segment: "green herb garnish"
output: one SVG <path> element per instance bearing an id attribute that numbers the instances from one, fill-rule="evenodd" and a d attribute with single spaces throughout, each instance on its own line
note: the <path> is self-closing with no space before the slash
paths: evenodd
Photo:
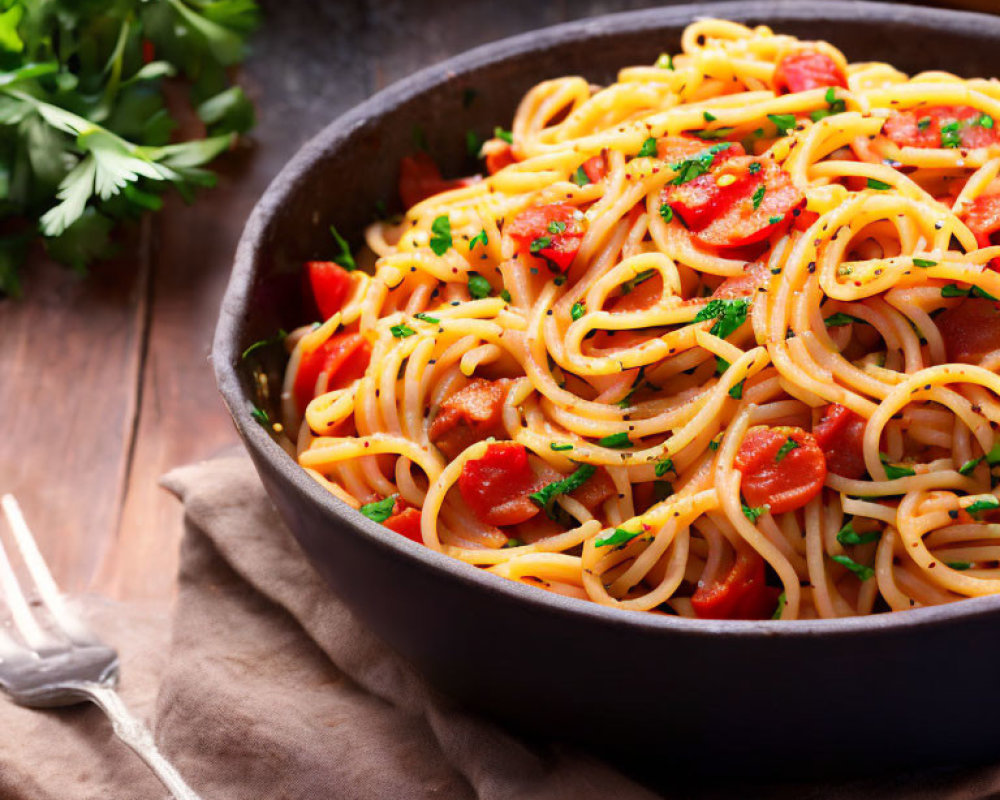
<path id="1" fill-rule="evenodd" d="M 330 225 L 330 231 L 338 247 L 338 253 L 333 257 L 333 261 L 346 270 L 351 271 L 355 270 L 357 266 L 347 242 L 339 233 L 333 225 Z"/>
<path id="2" fill-rule="evenodd" d="M 530 242 L 529 249 L 532 254 L 538 254 L 540 251 L 550 247 L 552 243 L 550 236 L 543 236 L 535 239 Z"/>
<path id="3" fill-rule="evenodd" d="M 615 528 L 612 533 L 605 535 L 600 535 L 593 541 L 596 547 L 612 546 L 623 545 L 640 535 L 642 531 L 631 532 L 620 528 Z"/>
<path id="4" fill-rule="evenodd" d="M 755 191 L 752 197 L 752 205 L 754 210 L 757 210 L 760 206 L 764 198 L 766 191 L 766 186 L 762 183 Z"/>
<path id="5" fill-rule="evenodd" d="M 946 566 L 954 570 L 961 571 L 969 570 L 972 566 L 972 562 L 957 561 L 953 561 L 949 562 L 945 562 Z"/>
<path id="6" fill-rule="evenodd" d="M 626 448 L 632 445 L 630 438 L 626 432 L 620 432 L 601 437 L 598 441 L 598 445 L 609 448 L 619 449 Z"/>
<path id="7" fill-rule="evenodd" d="M 925 259 L 913 258 L 913 264 L 920 268 L 929 268 L 937 265 L 939 263 L 937 261 L 929 260 Z"/>
<path id="8" fill-rule="evenodd" d="M 674 70 L 673 60 L 671 55 L 663 52 L 657 59 L 654 65 L 657 68 L 670 70 Z"/>
<path id="9" fill-rule="evenodd" d="M 655 137 L 648 137 L 643 143 L 637 154 L 637 157 L 652 157 L 657 155 L 657 141 Z"/>
<path id="10" fill-rule="evenodd" d="M 707 148 L 691 158 L 671 164 L 671 169 L 677 173 L 670 183 L 674 185 L 682 185 L 708 172 L 711 168 L 716 154 L 722 150 L 728 148 L 732 145 L 726 141 Z"/>
<path id="11" fill-rule="evenodd" d="M 589 464 L 582 464 L 572 474 L 563 479 L 548 484 L 536 492 L 529 494 L 529 498 L 536 504 L 545 509 L 550 518 L 554 518 L 551 505 L 555 498 L 563 494 L 568 494 L 578 489 L 596 473 L 596 466 Z"/>
<path id="12" fill-rule="evenodd" d="M 961 124 L 956 121 L 940 127 L 940 143 L 942 148 L 957 148 L 961 146 L 961 134 L 960 130 Z"/>
<path id="13" fill-rule="evenodd" d="M 256 341 L 246 348 L 243 352 L 241 358 L 246 359 L 249 355 L 257 350 L 282 342 L 287 337 L 287 333 L 282 328 L 275 335 L 269 338 Z"/>
<path id="14" fill-rule="evenodd" d="M 712 300 L 701 309 L 694 318 L 694 323 L 713 319 L 717 320 L 710 330 L 711 334 L 724 339 L 739 328 L 746 320 L 750 301 L 744 298 L 732 299 L 716 299 Z"/>
<path id="15" fill-rule="evenodd" d="M 743 513 L 752 524 L 756 524 L 758 518 L 769 511 L 769 506 L 765 504 L 763 506 L 751 508 L 744 504 L 742 504 L 742 509 Z"/>
<path id="16" fill-rule="evenodd" d="M 267 411 L 256 406 L 253 406 L 250 413 L 253 419 L 263 426 L 267 427 L 270 423 L 270 419 Z"/>
<path id="17" fill-rule="evenodd" d="M 547 229 L 549 233 L 556 235 L 565 232 L 567 226 L 565 222 L 558 220 L 553 220 L 549 222 Z"/>
<path id="18" fill-rule="evenodd" d="M 1000 508 L 1000 500 L 992 497 L 975 501 L 964 509 L 969 513 L 974 515 L 986 511 Z"/>
<path id="19" fill-rule="evenodd" d="M 850 324 L 861 321 L 850 315 L 839 312 L 837 312 L 824 320 L 826 327 L 837 327 Z"/>
<path id="20" fill-rule="evenodd" d="M 836 535 L 837 541 L 843 545 L 857 545 L 869 543 L 879 540 L 882 532 L 876 531 L 869 532 L 862 534 L 857 533 L 853 526 L 853 520 L 845 524 Z"/>
<path id="21" fill-rule="evenodd" d="M 971 459 L 962 464 L 958 471 L 962 475 L 966 476 L 970 475 L 986 456 L 980 456 L 979 458 Z"/>
<path id="22" fill-rule="evenodd" d="M 494 137 L 498 138 L 509 144 L 513 144 L 513 136 L 511 131 L 505 130 L 497 125 L 494 129 Z"/>
<path id="23" fill-rule="evenodd" d="M 659 206 L 659 214 L 665 223 L 670 223 L 674 217 L 674 213 L 672 207 L 668 204 L 664 202 Z"/>
<path id="24" fill-rule="evenodd" d="M 830 559 L 846 568 L 856 576 L 860 581 L 866 581 L 874 576 L 874 570 L 870 567 L 859 564 L 849 557 L 845 555 L 833 555 Z"/>
<path id="25" fill-rule="evenodd" d="M 394 338 L 404 338 L 415 335 L 417 332 L 404 323 L 399 324 L 390 327 L 390 332 Z"/>
<path id="26" fill-rule="evenodd" d="M 741 381 L 733 386 L 728 390 L 728 394 L 731 398 L 738 399 L 742 399 L 744 384 L 745 380 Z"/>
<path id="27" fill-rule="evenodd" d="M 780 620 L 787 603 L 786 593 L 783 592 L 779 595 L 776 609 L 771 618 L 773 620 Z"/>
<path id="28" fill-rule="evenodd" d="M 485 229 L 481 229 L 481 231 L 469 240 L 468 250 L 471 252 L 478 243 L 485 247 L 488 243 L 488 238 Z"/>
<path id="29" fill-rule="evenodd" d="M 364 515 L 376 523 L 384 523 L 391 515 L 396 502 L 396 495 L 391 495 L 381 500 L 362 505 L 359 510 Z"/>
<path id="30" fill-rule="evenodd" d="M 637 286 L 652 277 L 656 272 L 656 270 L 650 269 L 639 272 L 631 279 L 622 284 L 622 290 L 623 294 L 628 294 Z"/>
<path id="31" fill-rule="evenodd" d="M 656 477 L 661 477 L 669 472 L 674 472 L 676 475 L 676 470 L 672 459 L 668 458 L 656 462 L 654 470 Z"/>
<path id="32" fill-rule="evenodd" d="M 566 451 L 574 449 L 574 445 L 567 443 L 550 443 L 550 449 L 557 452 Z"/>
<path id="33" fill-rule="evenodd" d="M 413 315 L 417 319 L 432 324 L 440 324 L 440 319 L 429 315 L 423 312 L 419 312 Z"/>
<path id="34" fill-rule="evenodd" d="M 437 256 L 443 256 L 453 245 L 449 215 L 440 215 L 433 220 L 431 227 L 432 236 L 429 243 L 432 250 Z"/>
<path id="35" fill-rule="evenodd" d="M 867 187 L 874 190 L 884 191 L 889 190 L 892 188 L 891 184 L 871 178 L 867 178 Z"/>
<path id="36" fill-rule="evenodd" d="M 581 164 L 574 173 L 571 180 L 577 185 L 581 187 L 585 186 L 591 183 L 591 181 L 584 168 Z"/>
<path id="37" fill-rule="evenodd" d="M 768 114 L 767 117 L 777 128 L 781 135 L 785 135 L 796 126 L 796 120 L 794 115 L 790 114 L 783 114 L 779 115 L 773 114 Z"/>
<path id="38" fill-rule="evenodd" d="M 888 461 L 888 457 L 885 453 L 880 453 L 880 460 L 886 472 L 887 480 L 892 480 L 915 475 L 915 471 L 909 466 L 893 464 Z"/>
<path id="39" fill-rule="evenodd" d="M 779 463 L 793 450 L 801 446 L 795 440 L 790 437 L 787 437 L 785 442 L 781 446 L 775 456 L 774 461 L 775 463 Z"/>
<path id="40" fill-rule="evenodd" d="M 585 309 L 584 304 L 580 302 L 575 302 L 571 308 L 571 317 L 573 321 L 579 320 L 585 313 Z"/>

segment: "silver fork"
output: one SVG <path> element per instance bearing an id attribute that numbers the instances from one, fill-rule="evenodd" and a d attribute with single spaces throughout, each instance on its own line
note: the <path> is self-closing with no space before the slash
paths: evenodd
<path id="1" fill-rule="evenodd" d="M 48 708 L 68 706 L 90 701 L 100 707 L 111 720 L 115 734 L 145 762 L 177 800 L 199 800 L 198 795 L 190 788 L 172 765 L 160 754 L 148 729 L 130 713 L 115 690 L 120 666 L 117 652 L 99 641 L 65 603 L 40 553 L 14 497 L 8 494 L 0 499 L 13 539 L 48 617 L 47 626 L 32 611 L 5 550 L 0 541 L 0 594 L 7 604 L 12 622 L 21 641 L 0 627 L 0 685 L 17 704 L 33 708 Z"/>

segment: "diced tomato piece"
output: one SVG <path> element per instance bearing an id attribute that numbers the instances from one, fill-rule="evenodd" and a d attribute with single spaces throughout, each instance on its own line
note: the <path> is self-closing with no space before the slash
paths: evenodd
<path id="1" fill-rule="evenodd" d="M 694 137 L 678 136 L 668 136 L 657 139 L 657 157 L 672 164 L 695 157 L 696 156 L 716 146 Z M 718 166 L 730 158 L 746 156 L 746 152 L 741 143 L 727 143 L 728 147 L 719 147 L 713 154 L 711 167 Z"/>
<path id="2" fill-rule="evenodd" d="M 662 197 L 693 233 L 695 239 L 708 246 L 725 248 L 742 247 L 762 241 L 777 231 L 787 227 L 795 212 L 805 204 L 805 196 L 792 182 L 790 176 L 769 159 L 738 158 L 730 159 L 710 172 L 678 186 L 667 184 Z"/>
<path id="3" fill-rule="evenodd" d="M 762 261 L 747 262 L 744 268 L 744 272 L 740 275 L 727 277 L 712 294 L 712 298 L 729 299 L 735 299 L 751 297 L 756 294 L 758 288 L 768 285 L 770 278 L 770 273 L 766 264 Z"/>
<path id="4" fill-rule="evenodd" d="M 350 272 L 334 262 L 326 261 L 311 261 L 306 263 L 307 276 L 314 300 L 323 319 L 327 319 L 342 308 L 344 302 L 350 291 L 352 283 Z"/>
<path id="5" fill-rule="evenodd" d="M 965 208 L 962 216 L 964 221 L 976 238 L 978 245 L 982 248 L 989 247 L 999 242 L 994 240 L 994 236 L 1000 229 L 1000 194 L 992 194 L 978 197 Z M 992 259 L 989 265 L 994 269 L 998 269 L 997 263 L 998 259 Z"/>
<path id="6" fill-rule="evenodd" d="M 537 256 L 545 259 L 562 272 L 567 271 L 578 251 L 586 228 L 582 215 L 576 207 L 566 204 L 551 204 L 528 208 L 516 216 L 504 230 L 517 244 L 518 252 L 525 256 Z"/>
<path id="7" fill-rule="evenodd" d="M 469 446 L 491 436 L 502 438 L 507 436 L 502 424 L 502 409 L 509 382 L 505 380 L 492 381 L 476 378 L 467 386 L 445 399 L 429 430 L 429 438 L 448 458 L 453 459 Z"/>
<path id="8" fill-rule="evenodd" d="M 773 78 L 773 84 L 776 92 L 780 94 L 801 92 L 822 87 L 848 87 L 846 76 L 838 65 L 829 55 L 814 49 L 799 49 L 784 55 L 776 66 Z"/>
<path id="9" fill-rule="evenodd" d="M 729 571 L 722 580 L 716 580 L 706 584 L 701 582 L 691 599 L 696 616 L 703 619 L 769 619 L 776 608 L 780 590 L 776 587 L 767 586 L 764 560 L 755 550 L 741 550 Z"/>
<path id="10" fill-rule="evenodd" d="M 800 214 L 794 215 L 793 228 L 798 231 L 803 232 L 809 229 L 819 218 L 819 214 L 815 212 L 807 210 L 802 210 Z"/>
<path id="11" fill-rule="evenodd" d="M 856 479 L 865 475 L 866 469 L 863 453 L 863 438 L 866 425 L 865 419 L 845 406 L 834 403 L 825 408 L 819 421 L 813 428 L 813 436 L 824 455 L 828 471 L 849 479 Z"/>
<path id="12" fill-rule="evenodd" d="M 582 164 L 582 169 L 587 176 L 591 183 L 596 183 L 602 180 L 607 174 L 607 164 L 603 154 L 596 156 L 589 159 Z"/>
<path id="13" fill-rule="evenodd" d="M 439 167 L 426 152 L 421 151 L 414 155 L 403 157 L 400 162 L 400 170 L 398 191 L 405 208 L 410 208 L 426 198 L 448 190 L 459 188 L 476 183 L 481 178 L 477 176 L 448 180 L 443 179 Z"/>
<path id="14" fill-rule="evenodd" d="M 1000 348 L 1000 312 L 996 303 L 982 298 L 969 298 L 935 317 L 935 322 L 943 338 L 949 362 L 978 364 L 987 354 Z"/>
<path id="15" fill-rule="evenodd" d="M 769 506 L 772 513 L 782 513 L 802 507 L 821 491 L 828 470 L 823 452 L 812 435 L 798 427 L 766 427 L 762 426 L 749 429 L 735 458 L 735 467 L 743 473 L 742 494 L 750 507 Z M 790 442 L 795 444 L 789 450 Z"/>
<path id="16" fill-rule="evenodd" d="M 516 162 L 513 153 L 511 145 L 505 142 L 502 147 L 498 147 L 494 150 L 491 149 L 486 155 L 485 160 L 488 173 L 492 175 L 498 172 L 505 167 Z"/>
<path id="17" fill-rule="evenodd" d="M 629 312 L 649 309 L 662 296 L 663 288 L 663 279 L 659 272 L 638 283 L 628 292 L 615 299 L 610 307 L 613 312 Z"/>
<path id="18" fill-rule="evenodd" d="M 996 122 L 989 128 L 977 123 L 983 116 L 979 110 L 968 106 L 934 106 L 901 111 L 894 111 L 885 122 L 881 132 L 899 147 L 907 146 L 921 148 L 959 147 L 972 149 L 986 147 L 997 144 L 1000 138 Z M 946 129 L 944 141 L 942 141 L 942 128 Z M 957 128 L 953 130 L 948 129 L 957 124 Z"/>
<path id="19" fill-rule="evenodd" d="M 401 498 L 397 497 L 390 517 L 384 522 L 384 526 L 418 543 L 423 543 L 421 531 L 421 511 Z"/>
<path id="20" fill-rule="evenodd" d="M 301 358 L 294 382 L 293 392 L 300 413 L 304 412 L 307 405 L 318 394 L 344 387 L 364 375 L 371 358 L 371 347 L 365 337 L 358 333 L 346 333 L 333 336 L 318 347 Z M 324 386 L 317 388 L 317 382 L 324 373 L 326 377 Z"/>
<path id="21" fill-rule="evenodd" d="M 499 442 L 488 445 L 483 457 L 467 461 L 458 479 L 458 485 L 462 498 L 479 519 L 486 524 L 502 526 L 519 524 L 533 517 L 541 510 L 528 496 L 542 486 L 528 463 L 526 448 L 514 442 Z"/>

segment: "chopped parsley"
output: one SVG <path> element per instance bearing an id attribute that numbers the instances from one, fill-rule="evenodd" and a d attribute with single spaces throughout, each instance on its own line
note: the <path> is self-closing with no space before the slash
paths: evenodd
<path id="1" fill-rule="evenodd" d="M 549 222 L 547 229 L 548 232 L 555 235 L 565 232 L 567 226 L 565 222 L 558 220 L 553 220 Z"/>
<path id="2" fill-rule="evenodd" d="M 471 252 L 478 243 L 485 247 L 488 243 L 488 238 L 485 229 L 481 229 L 481 231 L 469 241 L 468 249 Z"/>
<path id="3" fill-rule="evenodd" d="M 547 236 L 543 236 L 532 240 L 529 246 L 530 252 L 533 254 L 538 254 L 543 250 L 550 247 L 552 243 L 551 237 Z"/>
<path id="4" fill-rule="evenodd" d="M 707 111 L 703 111 L 703 119 L 707 122 L 711 122 L 718 120 L 716 116 Z"/>
<path id="5" fill-rule="evenodd" d="M 835 555 L 830 558 L 846 568 L 856 576 L 859 580 L 864 581 L 868 580 L 874 576 L 874 570 L 870 567 L 862 565 L 845 555 Z"/>
<path id="6" fill-rule="evenodd" d="M 786 592 L 783 592 L 779 595 L 776 609 L 771 618 L 773 620 L 777 620 L 781 619 L 784 610 L 787 602 Z"/>
<path id="7" fill-rule="evenodd" d="M 930 117 L 923 117 L 917 120 L 917 125 L 918 129 L 922 131 L 927 129 L 930 125 L 932 121 Z"/>
<path id="8" fill-rule="evenodd" d="M 504 288 L 500 293 L 500 297 L 507 303 L 512 302 L 512 298 L 508 290 Z"/>
<path id="9" fill-rule="evenodd" d="M 411 328 L 404 323 L 403 323 L 389 327 L 393 337 L 398 338 L 405 338 L 411 336 L 416 335 L 416 331 Z"/>
<path id="10" fill-rule="evenodd" d="M 986 456 L 982 456 L 975 459 L 971 459 L 967 461 L 959 467 L 958 472 L 963 475 L 966 476 L 970 475 Z"/>
<path id="11" fill-rule="evenodd" d="M 673 210 L 668 203 L 664 202 L 659 206 L 659 214 L 665 223 L 669 223 L 673 220 L 674 214 Z"/>
<path id="12" fill-rule="evenodd" d="M 775 463 L 779 463 L 793 450 L 800 447 L 799 443 L 790 437 L 787 437 L 786 440 L 779 449 L 775 456 L 774 461 Z"/>
<path id="13" fill-rule="evenodd" d="M 939 262 L 931 260 L 917 258 L 913 258 L 913 262 L 914 266 L 921 268 L 928 268 L 936 266 Z"/>
<path id="14" fill-rule="evenodd" d="M 694 318 L 694 322 L 717 320 L 710 330 L 711 334 L 724 339 L 739 328 L 746 320 L 750 301 L 744 298 L 730 299 L 717 299 L 712 300 L 701 309 Z"/>
<path id="15" fill-rule="evenodd" d="M 428 323 L 433 324 L 439 324 L 441 319 L 434 317 L 422 312 L 414 314 L 415 318 Z"/>
<path id="16" fill-rule="evenodd" d="M 889 480 L 912 476 L 916 474 L 913 468 L 903 465 L 899 465 L 890 463 L 886 454 L 880 452 L 880 460 L 886 472 L 887 478 Z"/>
<path id="17" fill-rule="evenodd" d="M 843 326 L 857 322 L 862 322 L 856 318 L 850 315 L 839 312 L 837 312 L 824 320 L 826 328 Z"/>
<path id="18" fill-rule="evenodd" d="M 757 520 L 763 515 L 768 512 L 770 507 L 766 504 L 759 507 L 749 507 L 742 503 L 742 509 L 743 513 L 752 524 L 756 524 Z"/>
<path id="19" fill-rule="evenodd" d="M 716 359 L 716 375 L 722 375 L 731 365 L 728 361 L 722 358 L 717 356 Z"/>
<path id="20" fill-rule="evenodd" d="M 961 146 L 961 122 L 955 121 L 940 127 L 940 143 L 942 148 L 957 148 Z"/>
<path id="21" fill-rule="evenodd" d="M 596 466 L 589 464 L 582 464 L 574 472 L 565 478 L 548 484 L 536 492 L 529 494 L 531 500 L 545 510 L 550 518 L 555 518 L 551 507 L 552 503 L 557 496 L 570 493 L 578 489 L 596 473 Z"/>
<path id="22" fill-rule="evenodd" d="M 657 59 L 654 65 L 657 68 L 669 70 L 674 70 L 674 66 L 672 56 L 666 53 L 662 53 Z"/>
<path id="23" fill-rule="evenodd" d="M 243 352 L 241 358 L 245 359 L 251 354 L 257 350 L 280 343 L 287 337 L 287 333 L 282 328 L 275 335 L 269 338 L 256 341 L 247 347 Z"/>
<path id="24" fill-rule="evenodd" d="M 353 257 L 347 242 L 339 233 L 333 225 L 330 225 L 330 231 L 337 245 L 338 253 L 333 257 L 333 261 L 348 271 L 352 271 L 356 269 L 357 265 Z"/>
<path id="25" fill-rule="evenodd" d="M 566 451 L 574 449 L 574 445 L 567 443 L 556 443 L 554 442 L 550 444 L 550 450 L 558 452 Z"/>
<path id="26" fill-rule="evenodd" d="M 984 498 L 976 501 L 971 504 L 965 509 L 968 513 L 974 515 L 986 511 L 1000 508 L 1000 500 L 998 500 L 994 497 L 984 497 Z"/>
<path id="27" fill-rule="evenodd" d="M 652 157 L 657 155 L 657 141 L 655 137 L 646 138 L 637 154 L 637 157 Z"/>
<path id="28" fill-rule="evenodd" d="M 468 274 L 468 288 L 471 296 L 475 299 L 482 299 L 490 296 L 492 289 L 487 279 L 477 272 L 471 270 Z"/>
<path id="29" fill-rule="evenodd" d="M 438 256 L 442 256 L 452 247 L 453 243 L 449 215 L 440 215 L 433 220 L 431 227 L 432 235 L 430 239 L 429 244 L 433 252 Z"/>
<path id="30" fill-rule="evenodd" d="M 745 379 L 741 381 L 733 386 L 729 389 L 728 394 L 731 398 L 738 399 L 742 398 Z"/>
<path id="31" fill-rule="evenodd" d="M 978 126 L 986 129 L 990 129 L 994 128 L 994 119 L 990 116 L 982 112 L 979 117 L 974 120 L 971 124 L 974 126 Z"/>
<path id="32" fill-rule="evenodd" d="M 571 308 L 571 317 L 573 321 L 576 321 L 583 317 L 585 313 L 585 309 L 584 304 L 580 302 L 575 302 Z"/>
<path id="33" fill-rule="evenodd" d="M 669 472 L 674 472 L 676 475 L 676 470 L 672 459 L 668 458 L 656 462 L 654 470 L 656 477 L 661 477 Z"/>
<path id="34" fill-rule="evenodd" d="M 818 122 L 824 118 L 835 114 L 844 112 L 846 109 L 846 103 L 844 99 L 837 99 L 834 87 L 829 87 L 825 95 L 825 100 L 828 104 L 828 108 L 815 111 L 810 114 L 811 121 Z"/>
<path id="35" fill-rule="evenodd" d="M 864 544 L 876 541 L 880 539 L 881 535 L 881 531 L 874 531 L 861 534 L 857 533 L 853 526 L 853 520 L 845 524 L 836 535 L 837 541 L 843 545 L 857 545 Z"/>
<path id="36" fill-rule="evenodd" d="M 251 415 L 260 425 L 267 427 L 270 423 L 270 419 L 267 411 L 256 406 L 251 409 Z"/>
<path id="37" fill-rule="evenodd" d="M 941 288 L 941 296 L 947 298 L 965 297 L 968 296 L 979 297 L 1000 303 L 1000 299 L 993 296 L 976 286 L 974 286 L 970 289 L 963 289 L 954 284 L 947 284 Z"/>
<path id="38" fill-rule="evenodd" d="M 790 114 L 768 114 L 767 117 L 777 128 L 781 135 L 785 135 L 796 126 L 796 119 L 794 115 Z"/>
<path id="39" fill-rule="evenodd" d="M 574 173 L 572 177 L 572 182 L 581 187 L 586 186 L 592 182 L 584 169 L 583 165 L 580 165 Z"/>
<path id="40" fill-rule="evenodd" d="M 757 210 L 760 206 L 764 198 L 766 191 L 766 184 L 761 184 L 755 191 L 752 197 L 752 205 L 754 210 Z"/>
<path id="41" fill-rule="evenodd" d="M 510 537 L 507 541 L 503 546 L 503 549 L 506 549 L 523 546 L 524 542 L 514 537 Z"/>
<path id="42" fill-rule="evenodd" d="M 711 168 L 716 154 L 732 145 L 728 142 L 721 142 L 705 149 L 693 157 L 671 164 L 671 169 L 678 174 L 670 181 L 674 185 L 681 185 L 709 172 Z"/>
<path id="43" fill-rule="evenodd" d="M 702 140 L 717 139 L 730 135 L 735 130 L 731 127 L 723 127 L 712 130 L 701 130 L 693 131 L 694 135 Z"/>
<path id="44" fill-rule="evenodd" d="M 871 178 L 867 178 L 867 187 L 874 190 L 885 191 L 889 190 L 892 188 L 891 184 Z"/>
<path id="45" fill-rule="evenodd" d="M 710 450 L 714 451 L 718 449 L 721 443 L 722 433 L 719 433 L 710 441 L 708 446 Z"/>
<path id="46" fill-rule="evenodd" d="M 768 218 L 768 225 L 775 225 L 779 223 L 784 219 L 784 215 L 776 215 Z"/>
<path id="47" fill-rule="evenodd" d="M 631 532 L 621 528 L 615 528 L 612 533 L 604 535 L 599 535 L 594 541 L 595 547 L 616 546 L 626 544 L 641 534 L 642 531 Z"/>
<path id="48" fill-rule="evenodd" d="M 620 449 L 630 447 L 632 444 L 627 432 L 620 432 L 601 437 L 598 441 L 598 445 L 609 448 Z"/>
<path id="49" fill-rule="evenodd" d="M 381 500 L 362 505 L 359 510 L 364 515 L 376 523 L 384 523 L 391 516 L 396 500 L 396 495 L 391 495 Z"/>
<path id="50" fill-rule="evenodd" d="M 656 270 L 650 269 L 639 272 L 631 279 L 622 284 L 622 290 L 623 294 L 628 294 L 637 286 L 650 278 L 655 274 Z"/>
<path id="51" fill-rule="evenodd" d="M 972 566 L 972 562 L 957 561 L 950 562 L 945 562 L 946 566 L 954 570 L 961 571 L 969 570 Z"/>
<path id="52" fill-rule="evenodd" d="M 494 127 L 494 137 L 498 138 L 504 141 L 509 144 L 513 144 L 513 139 L 512 132 L 504 129 L 498 126 Z"/>
<path id="53" fill-rule="evenodd" d="M 758 161 L 754 161 L 749 165 L 748 170 L 750 174 L 757 174 L 762 168 L 762 164 Z"/>

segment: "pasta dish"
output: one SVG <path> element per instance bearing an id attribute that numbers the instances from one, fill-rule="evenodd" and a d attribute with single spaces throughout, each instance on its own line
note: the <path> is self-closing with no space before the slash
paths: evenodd
<path id="1" fill-rule="evenodd" d="M 681 52 L 619 71 L 616 82 L 599 88 L 580 76 L 541 81 L 524 96 L 511 123 L 483 142 L 468 134 L 484 174 L 447 180 L 423 150 L 402 159 L 399 189 L 406 213 L 370 225 L 364 247 L 354 253 L 335 231 L 332 260 L 307 263 L 305 277 L 319 320 L 283 337 L 289 352 L 279 427 L 299 464 L 336 497 L 398 534 L 509 579 L 621 609 L 713 619 L 827 618 L 901 610 L 1000 592 L 1000 376 L 1000 129 L 1000 82 L 930 71 L 910 77 L 884 62 L 849 63 L 835 47 L 719 20 L 700 20 L 683 31 Z"/>

